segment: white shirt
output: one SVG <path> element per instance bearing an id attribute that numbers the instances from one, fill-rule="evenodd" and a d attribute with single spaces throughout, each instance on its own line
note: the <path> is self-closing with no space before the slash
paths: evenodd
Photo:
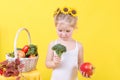
<path id="1" fill-rule="evenodd" d="M 76 40 L 76 45 L 75 49 L 68 51 L 62 54 L 61 58 L 62 58 L 61 62 L 59 67 L 55 68 L 52 73 L 51 80 L 77 80 L 77 76 L 78 66 L 78 45 Z M 56 40 L 55 45 L 57 42 Z"/>

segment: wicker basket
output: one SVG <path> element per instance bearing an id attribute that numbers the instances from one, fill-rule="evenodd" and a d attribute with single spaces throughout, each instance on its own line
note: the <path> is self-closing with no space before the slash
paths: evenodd
<path id="1" fill-rule="evenodd" d="M 38 58 L 40 57 L 36 56 L 38 57 L 30 58 L 20 58 L 21 63 L 25 65 L 24 66 L 22 69 L 22 72 L 27 72 L 35 69 L 37 64 Z M 17 32 L 16 36 L 14 40 L 14 53 L 15 57 L 13 58 L 9 56 L 8 55 L 7 53 L 6 58 L 8 61 L 13 61 L 18 57 L 17 52 L 16 43 L 20 32 L 24 30 L 27 32 L 28 36 L 29 44 L 31 44 L 31 39 L 29 31 L 25 28 L 20 28 Z"/>

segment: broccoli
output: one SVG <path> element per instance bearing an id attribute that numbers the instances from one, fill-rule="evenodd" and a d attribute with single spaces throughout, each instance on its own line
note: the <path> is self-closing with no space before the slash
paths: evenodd
<path id="1" fill-rule="evenodd" d="M 31 45 L 30 43 L 29 48 L 26 54 L 26 57 L 30 57 L 28 56 L 33 55 L 37 56 L 38 55 L 37 46 L 32 44 Z"/>
<path id="2" fill-rule="evenodd" d="M 65 46 L 60 44 L 57 44 L 53 46 L 52 49 L 52 51 L 53 49 L 60 58 L 61 56 L 63 53 L 64 52 L 66 52 L 66 47 Z"/>

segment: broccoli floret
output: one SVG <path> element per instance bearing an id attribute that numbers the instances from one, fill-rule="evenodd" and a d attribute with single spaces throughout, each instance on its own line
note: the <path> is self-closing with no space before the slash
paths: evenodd
<path id="1" fill-rule="evenodd" d="M 29 47 L 27 54 L 26 52 L 26 57 L 28 57 L 33 54 L 33 55 L 37 56 L 38 55 L 37 46 L 32 44 L 30 44 Z"/>
<path id="2" fill-rule="evenodd" d="M 66 47 L 65 46 L 60 44 L 57 44 L 53 46 L 52 49 L 52 51 L 53 49 L 60 58 L 61 56 L 63 53 L 64 52 L 66 52 Z"/>

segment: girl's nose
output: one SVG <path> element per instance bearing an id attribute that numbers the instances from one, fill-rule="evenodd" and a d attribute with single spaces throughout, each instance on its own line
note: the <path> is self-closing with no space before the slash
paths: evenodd
<path id="1" fill-rule="evenodd" d="M 64 38 L 66 35 L 65 31 L 62 35 L 63 35 Z"/>

